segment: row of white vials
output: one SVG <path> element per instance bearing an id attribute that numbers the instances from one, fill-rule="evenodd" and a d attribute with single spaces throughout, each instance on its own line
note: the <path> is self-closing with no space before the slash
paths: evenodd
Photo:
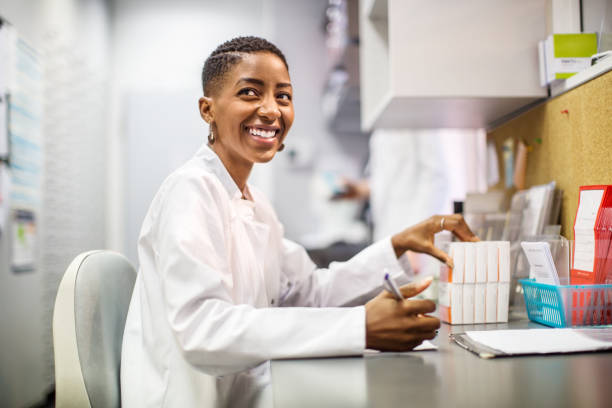
<path id="1" fill-rule="evenodd" d="M 449 255 L 454 261 L 454 268 L 448 268 L 445 264 L 441 267 L 439 285 L 439 310 L 441 320 L 451 324 L 470 324 L 508 322 L 509 289 L 510 283 L 510 246 L 508 241 L 483 241 L 479 242 L 450 242 Z"/>

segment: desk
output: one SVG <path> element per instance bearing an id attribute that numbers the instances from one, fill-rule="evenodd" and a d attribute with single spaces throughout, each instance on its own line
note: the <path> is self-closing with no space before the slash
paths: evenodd
<path id="1" fill-rule="evenodd" d="M 547 329 L 543 326 L 521 319 L 511 319 L 510 323 L 502 324 L 449 326 L 443 323 L 435 342 L 439 351 L 414 352 L 408 355 L 396 356 L 384 354 L 374 357 L 327 358 L 271 361 L 272 390 L 275 407 L 377 407 L 523 407 L 612 407 L 612 353 L 588 353 L 568 355 L 528 356 L 484 360 L 452 343 L 448 334 L 470 330 L 519 329 L 524 328 Z"/>

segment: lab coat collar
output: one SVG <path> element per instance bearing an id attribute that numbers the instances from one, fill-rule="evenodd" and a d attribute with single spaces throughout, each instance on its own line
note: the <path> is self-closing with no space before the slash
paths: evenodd
<path id="1" fill-rule="evenodd" d="M 201 147 L 196 154 L 196 157 L 202 158 L 207 163 L 210 170 L 215 174 L 222 184 L 230 197 L 240 199 L 243 195 L 219 157 L 210 147 L 206 142 Z M 245 188 L 248 192 L 248 184 Z"/>

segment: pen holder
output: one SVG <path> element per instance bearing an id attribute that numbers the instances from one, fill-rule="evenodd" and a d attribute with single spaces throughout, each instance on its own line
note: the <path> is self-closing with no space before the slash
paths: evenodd
<path id="1" fill-rule="evenodd" d="M 549 285 L 536 282 L 530 279 L 520 279 L 524 292 L 524 296 L 528 317 L 532 321 L 553 327 L 599 326 L 612 324 L 612 285 Z"/>

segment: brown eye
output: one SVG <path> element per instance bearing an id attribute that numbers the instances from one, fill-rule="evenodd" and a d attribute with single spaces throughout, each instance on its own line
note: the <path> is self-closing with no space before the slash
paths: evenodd
<path id="1" fill-rule="evenodd" d="M 253 96 L 257 96 L 257 93 L 255 89 L 251 88 L 244 88 L 239 91 L 238 95 Z"/>
<path id="2" fill-rule="evenodd" d="M 291 101 L 292 99 L 291 95 L 287 93 L 282 93 L 278 95 L 277 98 L 286 101 Z"/>

